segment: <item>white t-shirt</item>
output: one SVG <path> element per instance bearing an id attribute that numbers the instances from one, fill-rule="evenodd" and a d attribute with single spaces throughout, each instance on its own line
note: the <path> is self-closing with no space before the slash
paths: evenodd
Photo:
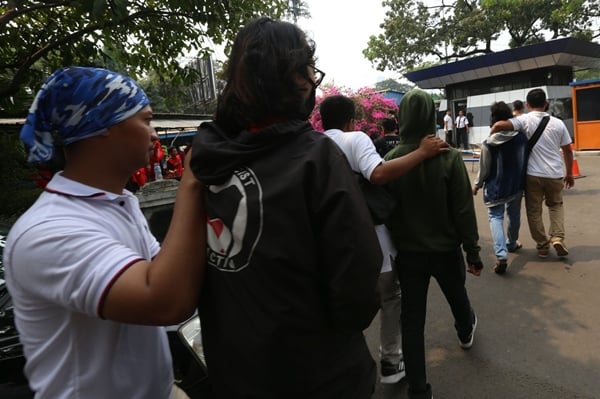
<path id="1" fill-rule="evenodd" d="M 378 153 L 372 141 L 368 135 L 361 131 L 347 132 L 337 129 L 331 129 L 324 132 L 327 136 L 334 140 L 344 153 L 353 171 L 361 173 L 369 181 L 372 173 L 375 168 L 384 161 Z"/>
<path id="2" fill-rule="evenodd" d="M 444 126 L 445 131 L 451 131 L 453 128 L 453 120 L 451 116 L 447 114 L 444 116 L 445 128 Z"/>
<path id="3" fill-rule="evenodd" d="M 15 321 L 27 361 L 25 371 L 31 387 L 39 398 L 155 398 L 165 399 L 169 397 L 173 383 L 171 356 L 164 328 L 120 323 L 101 319 L 100 310 L 108 290 L 117 277 L 132 264 L 141 259 L 149 260 L 159 252 L 159 244 L 151 234 L 136 197 L 127 191 L 120 195 L 109 193 L 68 179 L 59 174 L 55 175 L 37 201 L 13 226 L 8 236 L 4 256 L 7 283 L 15 308 Z"/>
<path id="4" fill-rule="evenodd" d="M 533 148 L 529 157 L 527 170 L 527 174 L 533 176 L 551 178 L 564 178 L 563 165 L 563 158 L 560 151 L 560 147 L 571 144 L 572 141 L 564 122 L 557 118 L 551 116 L 544 131 Z M 525 133 L 529 139 L 535 132 L 542 118 L 548 114 L 544 112 L 536 111 L 532 111 L 510 120 L 515 130 L 519 130 Z"/>
<path id="5" fill-rule="evenodd" d="M 371 139 L 362 131 L 347 132 L 337 129 L 331 129 L 324 132 L 326 135 L 335 141 L 337 145 L 341 148 L 349 162 L 351 169 L 355 172 L 361 173 L 365 179 L 370 180 L 371 175 L 376 167 L 384 161 L 378 153 Z M 395 257 L 397 252 L 392 243 L 390 232 L 385 225 L 377 225 L 375 229 L 383 255 L 382 273 L 392 271 L 391 259 Z"/>

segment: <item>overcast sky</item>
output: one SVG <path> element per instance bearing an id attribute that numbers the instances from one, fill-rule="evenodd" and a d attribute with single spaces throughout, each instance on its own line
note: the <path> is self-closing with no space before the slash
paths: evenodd
<path id="1" fill-rule="evenodd" d="M 317 47 L 318 67 L 326 73 L 325 83 L 333 83 L 338 87 L 343 86 L 354 90 L 364 87 L 373 87 L 377 82 L 390 78 L 394 79 L 402 83 L 410 83 L 401 74 L 389 71 L 377 71 L 363 55 L 362 50 L 366 48 L 370 36 L 380 34 L 382 30 L 379 26 L 384 20 L 386 11 L 381 4 L 381 0 L 304 0 L 308 6 L 311 18 L 300 18 L 297 23 L 315 42 Z M 495 50 L 502 50 L 503 43 L 508 41 L 499 40 L 493 48 Z M 216 57 L 221 60 L 225 59 L 221 49 L 216 48 Z M 441 0 L 424 0 L 431 5 L 441 4 Z"/>
<path id="2" fill-rule="evenodd" d="M 396 73 L 377 71 L 363 55 L 362 50 L 366 48 L 369 37 L 381 32 L 379 25 L 384 21 L 385 11 L 379 0 L 305 0 L 311 15 L 311 19 L 298 19 L 298 25 L 310 35 L 316 43 L 318 61 L 316 65 L 326 73 L 325 82 L 354 89 L 369 86 L 374 86 L 376 82 L 390 78 L 401 80 L 402 76 Z"/>
<path id="3" fill-rule="evenodd" d="M 394 79 L 402 83 L 410 83 L 401 74 L 389 71 L 377 71 L 361 52 L 367 47 L 368 40 L 371 35 L 377 35 L 383 31 L 379 26 L 383 23 L 386 9 L 381 5 L 381 0 L 303 0 L 308 5 L 311 19 L 298 19 L 298 25 L 304 30 L 315 40 L 317 47 L 318 67 L 326 73 L 325 82 L 354 89 L 374 86 L 377 82 L 390 78 Z M 493 51 L 499 51 L 508 48 L 508 36 L 505 32 L 492 46 Z M 442 0 L 423 0 L 430 6 L 442 4 Z"/>

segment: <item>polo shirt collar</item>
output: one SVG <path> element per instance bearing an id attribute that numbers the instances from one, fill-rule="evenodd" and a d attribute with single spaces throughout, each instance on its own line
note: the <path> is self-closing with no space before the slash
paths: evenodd
<path id="1" fill-rule="evenodd" d="M 126 189 L 121 195 L 110 192 L 107 192 L 102 190 L 70 179 L 63 176 L 62 171 L 55 173 L 44 190 L 49 192 L 69 196 L 91 198 L 111 201 L 117 199 L 127 196 L 128 191 Z"/>

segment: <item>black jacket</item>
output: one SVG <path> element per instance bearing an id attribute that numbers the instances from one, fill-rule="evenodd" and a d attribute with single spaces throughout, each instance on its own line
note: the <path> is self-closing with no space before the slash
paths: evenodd
<path id="1" fill-rule="evenodd" d="M 307 122 L 296 121 L 273 125 L 259 132 L 243 131 L 233 135 L 223 131 L 214 123 L 203 124 L 193 143 L 191 166 L 196 176 L 207 184 L 206 204 L 208 220 L 208 268 L 199 306 L 208 372 L 219 398 L 300 398 L 341 397 L 349 392 L 356 398 L 369 397 L 373 386 L 374 365 L 361 331 L 369 326 L 378 309 L 377 283 L 382 257 L 369 214 L 345 157 L 332 140 L 314 131 Z"/>
<path id="2" fill-rule="evenodd" d="M 374 140 L 374 144 L 377 151 L 382 158 L 390 151 L 396 146 L 400 143 L 400 139 L 398 135 L 383 135 Z"/>

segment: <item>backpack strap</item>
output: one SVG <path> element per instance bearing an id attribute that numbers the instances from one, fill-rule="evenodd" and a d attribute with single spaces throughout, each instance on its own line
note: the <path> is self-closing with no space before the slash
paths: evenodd
<path id="1" fill-rule="evenodd" d="M 550 118 L 551 117 L 547 115 L 542 118 L 536 130 L 532 136 L 528 141 L 527 145 L 526 154 L 528 156 L 539 139 L 546 126 L 547 125 Z"/>

